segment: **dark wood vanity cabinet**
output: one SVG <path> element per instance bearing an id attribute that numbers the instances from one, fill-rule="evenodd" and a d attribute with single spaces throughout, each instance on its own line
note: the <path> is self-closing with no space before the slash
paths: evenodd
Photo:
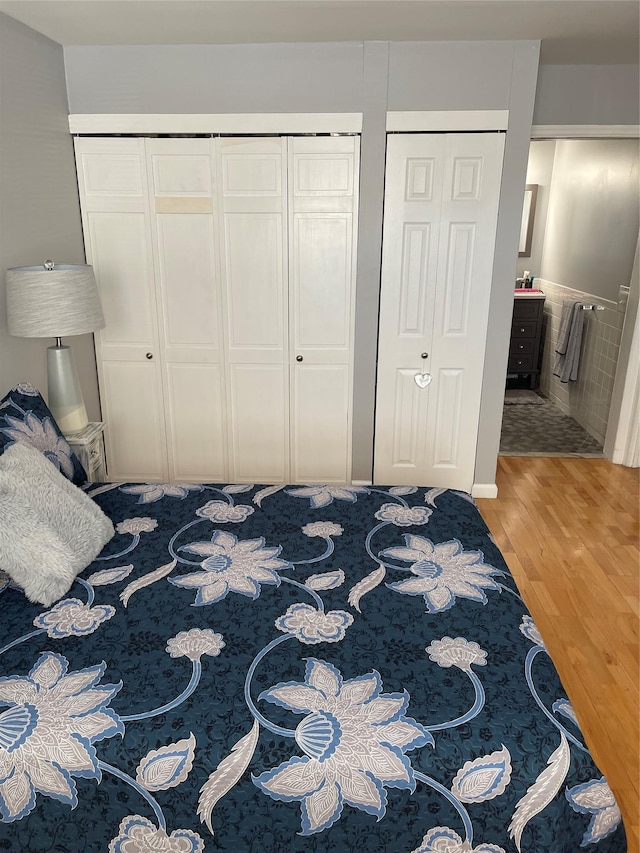
<path id="1" fill-rule="evenodd" d="M 542 294 L 538 296 L 514 296 L 514 304 L 507 374 L 509 379 L 519 377 L 528 377 L 529 386 L 532 390 L 538 386 L 544 302 L 546 297 Z"/>

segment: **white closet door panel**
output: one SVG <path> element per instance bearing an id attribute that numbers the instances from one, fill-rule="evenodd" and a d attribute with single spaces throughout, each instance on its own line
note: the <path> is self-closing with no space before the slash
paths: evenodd
<path id="1" fill-rule="evenodd" d="M 166 444 L 164 425 L 163 399 L 160 378 L 160 364 L 149 362 L 102 361 L 100 370 L 102 393 L 101 397 L 106 423 L 106 452 L 109 478 L 116 481 L 163 481 L 167 479 Z"/>
<path id="2" fill-rule="evenodd" d="M 290 326 L 291 386 L 292 477 L 294 482 L 344 482 L 350 480 L 353 335 L 355 284 L 355 234 L 359 157 L 359 140 L 354 137 L 303 138 L 289 139 L 289 249 L 291 322 Z"/>
<path id="3" fill-rule="evenodd" d="M 225 152 L 223 163 L 223 191 L 226 199 L 251 198 L 277 198 L 281 197 L 282 173 L 282 164 L 280 152 L 271 154 L 263 153 L 257 153 L 249 155 L 245 153 L 231 154 Z"/>
<path id="4" fill-rule="evenodd" d="M 351 314 L 352 242 L 353 227 L 351 214 L 333 214 L 301 213 L 293 216 L 293 280 L 292 285 L 293 313 L 292 344 L 296 354 L 301 354 L 308 360 L 320 362 L 349 362 L 352 322 Z"/>
<path id="5" fill-rule="evenodd" d="M 289 479 L 289 440 L 287 416 L 287 388 L 288 382 L 285 369 L 281 365 L 261 364 L 250 365 L 234 364 L 230 368 L 231 404 L 230 422 L 232 470 L 229 475 L 233 481 L 284 482 Z"/>
<path id="6" fill-rule="evenodd" d="M 414 470 L 421 464 L 424 454 L 423 446 L 424 438 L 424 399 L 414 381 L 415 369 L 392 369 L 392 376 L 385 376 L 385 384 L 392 387 L 392 406 L 389 413 L 391 421 L 388 428 L 376 437 L 376 452 L 391 460 L 392 467 L 397 470 L 407 469 Z"/>
<path id="7" fill-rule="evenodd" d="M 455 222 L 449 224 L 446 236 L 446 275 L 445 288 L 442 301 L 442 323 L 439 334 L 447 337 L 468 335 L 470 328 L 470 311 L 476 306 L 471 304 L 471 294 L 472 276 L 474 272 L 473 260 L 476 253 L 477 223 Z"/>
<path id="8" fill-rule="evenodd" d="M 388 140 L 376 417 L 375 482 L 406 483 L 472 489 L 481 389 L 504 139 L 502 134 L 445 134 L 433 135 L 392 136 Z M 410 377 L 424 371 L 433 377 L 426 387 L 410 386 Z"/>
<path id="9" fill-rule="evenodd" d="M 216 140 L 220 215 L 222 223 L 222 255 L 223 303 L 225 308 L 227 357 L 230 364 L 283 364 L 286 357 L 288 316 L 286 254 L 286 139 L 220 139 Z"/>
<path id="10" fill-rule="evenodd" d="M 227 369 L 228 429 L 230 453 L 230 478 L 243 481 L 284 482 L 288 477 L 288 398 L 287 331 L 288 321 L 286 252 L 286 139 L 230 139 L 216 139 L 218 185 L 220 189 L 218 207 L 222 230 L 221 260 Z"/>
<path id="11" fill-rule="evenodd" d="M 147 139 L 145 142 L 148 160 L 151 169 L 150 180 L 155 198 L 182 199 L 212 198 L 213 176 L 212 171 L 211 142 L 205 139 Z"/>
<path id="12" fill-rule="evenodd" d="M 113 211 L 124 212 L 145 211 L 147 200 L 143 156 L 143 139 L 76 138 L 74 142 L 76 157 L 78 181 L 83 211 Z"/>
<path id="13" fill-rule="evenodd" d="M 426 467 L 431 472 L 429 482 L 470 491 L 473 484 L 486 338 L 504 143 L 504 134 L 449 134 L 447 141 L 442 202 L 442 225 L 439 238 L 438 261 L 440 283 L 434 304 L 433 351 L 429 368 L 434 375 L 427 431 L 430 439 L 427 445 Z"/>
<path id="14" fill-rule="evenodd" d="M 167 401 L 168 419 L 169 473 L 172 481 L 219 482 L 226 478 L 225 416 L 222 369 L 220 365 L 204 364 L 174 364 L 167 364 Z"/>
<path id="15" fill-rule="evenodd" d="M 441 369 L 435 386 L 437 397 L 431 407 L 432 421 L 427 428 L 427 434 L 432 437 L 428 444 L 429 460 L 437 480 L 438 469 L 445 469 L 444 473 L 445 479 L 450 471 L 455 478 L 457 469 L 463 461 L 466 445 L 459 440 L 466 425 L 462 423 L 463 397 L 465 392 L 464 369 Z M 444 481 L 440 480 L 435 485 L 439 485 Z"/>
<path id="16" fill-rule="evenodd" d="M 213 141 L 208 139 L 146 139 L 146 151 L 151 215 L 154 226 L 152 234 L 159 299 L 160 350 L 162 356 L 169 471 L 172 480 L 218 481 L 226 478 L 226 405 L 224 380 L 220 282 L 216 256 L 215 165 Z"/>
<path id="17" fill-rule="evenodd" d="M 164 362 L 218 363 L 221 357 L 220 285 L 216 264 L 214 232 L 215 159 L 212 139 L 147 139 L 145 143 L 151 202 L 151 214 L 155 224 L 153 238 L 160 298 L 161 344 Z"/>
<path id="18" fill-rule="evenodd" d="M 278 138 L 268 139 L 225 138 L 218 140 L 219 176 L 224 212 L 242 212 L 250 210 L 256 212 L 285 211 L 286 161 L 286 140 Z"/>
<path id="19" fill-rule="evenodd" d="M 117 212 L 86 212 L 85 220 L 87 260 L 95 269 L 106 325 L 96 336 L 101 358 L 128 360 L 132 358 L 144 358 L 147 351 L 157 356 L 157 333 L 152 262 L 145 213 Z"/>
<path id="20" fill-rule="evenodd" d="M 350 440 L 351 424 L 345 413 L 349 412 L 350 372 L 348 365 L 315 365 L 297 364 L 294 373 L 294 410 L 292 414 L 292 476 L 294 482 L 346 482 L 350 477 Z"/>
<path id="21" fill-rule="evenodd" d="M 419 482 L 425 463 L 425 423 L 429 391 L 418 387 L 414 381 L 415 373 L 430 370 L 433 315 L 438 272 L 438 251 L 442 188 L 444 173 L 444 137 L 435 135 L 427 137 L 388 136 L 381 296 L 375 446 L 375 481 L 400 484 Z"/>
<path id="22" fill-rule="evenodd" d="M 438 341 L 439 366 L 454 367 L 459 357 L 470 351 L 475 352 L 474 367 L 481 378 L 486 338 L 486 327 L 488 315 L 504 143 L 504 134 L 449 134 L 443 186 L 442 215 L 438 254 L 442 285 L 437 291 L 434 307 L 434 335 Z"/>
<path id="23" fill-rule="evenodd" d="M 358 141 L 356 137 L 310 138 L 295 138 L 290 141 L 290 180 L 292 184 L 293 209 L 297 212 L 322 210 L 338 212 L 354 210 L 358 164 Z"/>
<path id="24" fill-rule="evenodd" d="M 385 211 L 382 274 L 381 315 L 385 320 L 385 326 L 380 326 L 379 361 L 393 363 L 406 369 L 422 367 L 421 353 L 430 345 L 438 268 L 438 251 L 444 169 L 444 136 L 392 136 L 388 138 L 388 156 L 385 189 Z M 390 373 L 390 394 L 396 378 Z"/>
<path id="25" fill-rule="evenodd" d="M 229 356 L 232 361 L 254 361 L 282 362 L 285 336 L 284 324 L 286 316 L 282 221 L 281 214 L 232 213 L 225 217 L 225 259 L 227 290 L 227 321 Z"/>
<path id="26" fill-rule="evenodd" d="M 219 296 L 216 290 L 216 273 L 213 240 L 213 224 L 211 214 L 156 214 L 156 226 L 158 253 L 158 270 L 162 308 L 162 341 L 166 360 L 170 361 L 203 362 L 217 362 L 221 359 L 219 325 Z"/>

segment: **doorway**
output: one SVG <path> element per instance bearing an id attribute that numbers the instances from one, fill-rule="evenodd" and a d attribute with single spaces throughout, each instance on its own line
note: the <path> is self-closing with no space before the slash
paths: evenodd
<path id="1" fill-rule="evenodd" d="M 530 228 L 522 227 L 523 243 L 518 261 L 517 278 L 533 277 L 533 287 L 521 296 L 514 292 L 514 320 L 518 313 L 518 303 L 532 298 L 542 301 L 540 343 L 534 354 L 533 370 L 526 374 L 514 369 L 518 362 L 510 358 L 506 387 L 500 455 L 599 456 L 603 453 L 626 306 L 638 234 L 638 147 L 636 139 L 564 139 L 532 140 L 526 186 L 535 188 L 535 208 L 529 207 Z M 576 319 L 569 366 L 556 352 L 571 334 L 573 315 Z M 515 333 L 525 326 L 514 321 Z"/>

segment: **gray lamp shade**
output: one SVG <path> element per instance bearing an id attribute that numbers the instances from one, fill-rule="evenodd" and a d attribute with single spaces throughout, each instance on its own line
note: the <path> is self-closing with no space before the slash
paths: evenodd
<path id="1" fill-rule="evenodd" d="M 8 330 L 11 335 L 22 337 L 58 337 L 84 334 L 103 328 L 105 323 L 92 266 L 85 265 L 69 265 L 59 264 L 49 270 L 42 266 L 31 266 L 8 269 L 6 273 L 6 293 Z"/>

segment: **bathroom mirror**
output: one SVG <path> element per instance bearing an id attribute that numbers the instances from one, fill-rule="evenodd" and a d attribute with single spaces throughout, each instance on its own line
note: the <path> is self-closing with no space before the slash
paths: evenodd
<path id="1" fill-rule="evenodd" d="M 529 257 L 531 253 L 531 248 L 538 188 L 538 184 L 527 184 L 525 188 L 520 234 L 519 249 L 518 257 Z"/>

